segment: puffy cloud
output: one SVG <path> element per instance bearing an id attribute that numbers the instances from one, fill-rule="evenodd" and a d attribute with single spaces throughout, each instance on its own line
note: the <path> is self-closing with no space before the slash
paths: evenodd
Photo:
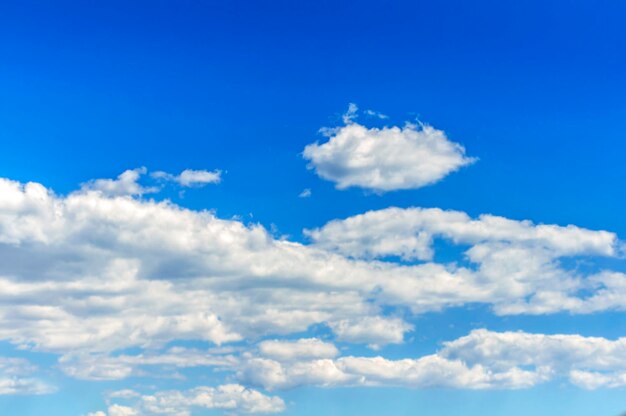
<path id="1" fill-rule="evenodd" d="M 558 334 L 552 335 L 517 332 L 494 332 L 482 329 L 473 331 L 468 335 L 443 344 L 443 348 L 434 354 L 421 357 L 392 360 L 382 357 L 359 357 L 349 356 L 330 359 L 298 360 L 273 360 L 254 357 L 243 363 L 238 375 L 242 381 L 270 389 L 287 389 L 305 385 L 314 385 L 323 387 L 348 386 L 448 387 L 470 389 L 507 388 L 526 388 L 555 379 L 564 379 L 583 388 L 618 387 L 626 385 L 626 337 L 611 341 L 605 338 Z"/>
<path id="2" fill-rule="evenodd" d="M 353 384 L 353 377 L 339 369 L 335 361 L 330 359 L 323 359 L 288 362 L 280 362 L 275 360 L 263 358 L 253 358 L 246 361 L 241 365 L 237 374 L 239 379 L 245 383 L 260 386 L 271 391 L 279 389 L 283 390 L 305 385 L 311 385 L 325 387 L 348 385 Z"/>
<path id="3" fill-rule="evenodd" d="M 434 237 L 442 237 L 457 244 L 474 245 L 489 243 L 499 243 L 514 244 L 524 247 L 541 248 L 549 250 L 560 256 L 587 255 L 611 256 L 617 254 L 618 240 L 615 234 L 607 231 L 594 231 L 570 225 L 565 226 L 534 224 L 530 221 L 518 221 L 486 214 L 473 219 L 463 212 L 433 208 L 393 208 L 371 211 L 342 220 L 333 220 L 320 228 L 306 231 L 307 235 L 320 247 L 357 258 L 374 258 L 395 255 L 408 260 L 431 260 L 433 255 L 432 245 Z"/>
<path id="4" fill-rule="evenodd" d="M 285 403 L 281 398 L 274 396 L 267 396 L 256 390 L 246 388 L 236 384 L 229 384 L 216 387 L 201 386 L 185 391 L 172 390 L 162 391 L 151 394 L 125 394 L 125 399 L 130 399 L 132 403 L 127 405 L 111 404 L 108 408 L 108 416 L 126 416 L 139 415 L 143 416 L 158 415 L 183 416 L 191 415 L 191 410 L 195 408 L 224 410 L 229 412 L 244 413 L 276 413 L 285 410 Z"/>
<path id="5" fill-rule="evenodd" d="M 497 312 L 501 314 L 534 313 L 549 313 L 561 310 L 583 313 L 611 308 L 623 308 L 625 288 L 624 274 L 605 271 L 587 277 L 577 271 L 563 268 L 560 261 L 563 257 L 586 256 L 619 256 L 621 243 L 613 232 L 589 230 L 572 225 L 564 226 L 518 221 L 491 215 L 482 215 L 473 220 L 466 213 L 435 208 L 388 208 L 359 215 L 342 220 L 334 220 L 320 228 L 304 231 L 317 247 L 353 258 L 367 260 L 397 256 L 406 261 L 431 261 L 434 254 L 433 242 L 437 237 L 465 248 L 465 258 L 477 267 L 471 274 L 478 284 L 472 284 L 468 290 L 487 289 Z M 591 291 L 591 295 L 583 299 L 578 294 L 584 290 Z M 477 299 L 481 297 L 481 293 L 475 293 Z M 425 268 L 433 263 L 425 263 Z"/>
<path id="6" fill-rule="evenodd" d="M 161 171 L 153 172 L 151 176 L 157 179 L 162 179 L 175 182 L 184 187 L 203 186 L 210 184 L 217 184 L 221 182 L 221 176 L 222 172 L 219 170 L 211 171 L 186 169 L 178 175 L 174 175 Z"/>
<path id="7" fill-rule="evenodd" d="M 338 189 L 345 189 L 351 187 L 359 187 L 379 192 L 418 188 L 435 183 L 450 173 L 474 162 L 474 158 L 466 157 L 464 147 L 447 139 L 445 133 L 428 125 L 419 125 L 408 123 L 403 127 L 368 128 L 355 122 L 357 107 L 352 105 L 344 117 L 345 126 L 323 130 L 329 137 L 328 142 L 308 144 L 302 154 L 309 162 L 309 168 L 314 169 L 318 176 L 335 183 Z"/>
<path id="8" fill-rule="evenodd" d="M 61 197 L 37 183 L 26 184 L 0 179 L 0 338 L 24 348 L 61 354 L 60 369 L 75 377 L 89 379 L 119 379 L 160 369 L 172 370 L 198 365 L 235 367 L 244 374 L 245 367 L 220 354 L 188 350 L 185 360 L 175 351 L 123 354 L 118 351 L 132 347 L 157 351 L 174 340 L 199 340 L 218 344 L 271 337 L 279 343 L 281 336 L 304 332 L 313 325 L 328 325 L 337 341 L 367 344 L 374 348 L 401 342 L 412 325 L 396 317 L 478 302 L 492 305 L 497 313 L 546 313 L 565 310 L 580 313 L 623 308 L 626 303 L 626 276 L 621 272 L 603 271 L 589 275 L 561 267 L 560 256 L 616 255 L 617 237 L 612 233 L 510 220 L 486 215 L 474 220 L 459 211 L 386 209 L 343 221 L 336 221 L 310 233 L 313 245 L 275 239 L 261 225 L 221 219 L 211 212 L 184 209 L 168 201 L 161 202 L 84 190 Z M 322 386 L 328 378 L 343 383 L 361 374 L 346 374 L 330 354 L 311 358 L 299 367 L 290 366 L 295 373 L 280 382 L 285 372 L 274 364 L 279 354 L 256 357 L 278 385 L 294 385 L 293 379 L 314 377 Z M 470 265 L 459 262 L 437 263 L 427 259 L 417 265 L 376 259 L 394 254 L 413 259 L 415 252 L 433 250 L 432 245 L 411 244 L 410 236 L 422 234 L 424 242 L 440 236 L 465 246 Z M 394 233 L 407 242 L 395 247 L 385 236 Z M 301 352 L 312 346 L 304 342 L 282 348 Z"/>
<path id="9" fill-rule="evenodd" d="M 515 367 L 495 372 L 481 364 L 470 366 L 460 360 L 451 360 L 436 354 L 414 359 L 391 360 L 383 357 L 342 357 L 335 360 L 323 359 L 295 362 L 282 362 L 258 358 L 251 359 L 244 364 L 238 374 L 239 378 L 244 382 L 264 387 L 269 390 L 284 390 L 306 385 L 322 387 L 382 386 L 410 387 L 415 388 L 444 387 L 470 389 L 503 388 L 526 388 L 549 379 L 549 372 L 545 369 L 530 371 Z"/>
<path id="10" fill-rule="evenodd" d="M 138 411 L 130 407 L 114 404 L 110 406 L 109 405 L 108 412 L 109 416 L 139 416 L 139 415 Z"/>
<path id="11" fill-rule="evenodd" d="M 385 344 L 397 344 L 402 343 L 406 332 L 413 330 L 413 326 L 398 318 L 387 318 L 377 316 L 373 317 L 368 317 L 342 320 L 330 323 L 330 327 L 337 336 L 337 340 L 353 343 L 364 343 L 369 344 L 371 348 L 378 349 Z"/>
<path id="12" fill-rule="evenodd" d="M 115 179 L 96 179 L 83 184 L 82 189 L 85 191 L 96 191 L 108 196 L 139 195 L 150 193 L 158 192 L 158 188 L 154 187 L 144 187 L 138 183 L 139 178 L 147 173 L 147 169 L 144 167 L 134 169 L 132 170 L 126 170 Z"/>

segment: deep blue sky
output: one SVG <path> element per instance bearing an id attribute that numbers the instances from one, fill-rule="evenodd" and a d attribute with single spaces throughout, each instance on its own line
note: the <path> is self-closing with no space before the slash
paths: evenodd
<path id="1" fill-rule="evenodd" d="M 114 177 L 126 169 L 147 166 L 150 170 L 219 169 L 225 172 L 221 185 L 166 195 L 181 205 L 196 209 L 216 209 L 220 217 L 239 215 L 302 241 L 302 228 L 319 227 L 329 220 L 389 206 L 418 206 L 457 209 L 473 214 L 490 213 L 516 219 L 609 230 L 626 239 L 626 28 L 626 3 L 619 1 L 406 1 L 386 2 L 188 1 L 4 1 L 0 3 L 0 177 L 39 182 L 65 195 L 92 178 Z M 305 145 L 324 138 L 317 132 L 323 126 L 337 126 L 350 102 L 391 116 L 383 123 L 400 125 L 415 118 L 445 131 L 450 140 L 461 143 L 478 162 L 426 188 L 375 195 L 356 189 L 339 192 L 308 169 L 301 153 Z M 557 414 L 598 414 L 623 408 L 623 390 L 580 392 L 576 388 L 551 385 L 530 391 L 516 392 L 375 391 L 302 389 L 285 396 L 299 404 L 287 414 L 379 414 L 390 409 L 373 403 L 393 399 L 399 403 L 393 414 L 445 415 L 467 410 L 471 414 L 542 414 L 543 403 Z M 576 317 L 568 316 L 496 318 L 482 309 L 475 314 L 495 330 L 516 329 L 623 337 L 626 323 L 621 313 Z M 430 352 L 436 343 L 465 334 L 473 326 L 461 311 L 422 317 Z M 78 383 L 66 380 L 70 392 L 32 402 L 63 409 L 59 397 L 75 396 Z M 340 403 L 371 399 L 370 413 Z M 458 329 L 439 333 L 440 321 L 458 320 Z M 19 409 L 27 402 L 3 397 L 5 409 Z M 305 187 L 313 190 L 311 199 L 296 198 Z M 576 397 L 570 406 L 554 397 Z M 99 400 L 100 386 L 88 393 Z M 98 409 L 84 406 L 78 412 Z"/>
<path id="2" fill-rule="evenodd" d="M 434 205 L 553 222 L 625 231 L 620 207 L 623 202 L 625 162 L 623 121 L 626 109 L 626 40 L 623 28 L 626 6 L 620 2 L 361 2 L 102 2 L 3 2 L 0 12 L 1 167 L 4 176 L 45 182 L 60 192 L 71 190 L 76 183 L 95 177 L 113 176 L 124 169 L 144 165 L 151 169 L 218 168 L 228 171 L 225 185 L 209 204 L 228 214 L 253 212 L 262 223 L 273 222 L 290 233 L 330 218 L 381 205 Z M 330 194 L 333 184 L 320 183 L 305 169 L 299 155 L 305 145 L 317 139 L 318 128 L 335 124 L 349 102 L 384 112 L 398 123 L 416 117 L 446 131 L 451 139 L 460 142 L 482 162 L 430 189 L 387 195 L 385 199 L 354 197 L 359 191 L 337 194 L 332 208 L 322 198 L 299 205 L 297 219 L 279 209 L 305 186 Z M 209 203 L 190 197 L 189 203 Z"/>

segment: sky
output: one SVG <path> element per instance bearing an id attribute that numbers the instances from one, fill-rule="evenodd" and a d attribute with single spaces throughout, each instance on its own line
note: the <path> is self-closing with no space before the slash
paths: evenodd
<path id="1" fill-rule="evenodd" d="M 63 416 L 314 415 L 618 415 L 626 413 L 626 216 L 626 76 L 626 4 L 616 1 L 439 2 L 135 1 L 80 2 L 24 0 L 0 2 L 0 414 Z"/>

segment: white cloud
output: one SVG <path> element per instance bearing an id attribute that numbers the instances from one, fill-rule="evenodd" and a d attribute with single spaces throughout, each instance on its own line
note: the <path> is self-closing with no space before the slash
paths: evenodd
<path id="1" fill-rule="evenodd" d="M 307 188 L 303 190 L 299 195 L 300 198 L 309 198 L 312 194 L 312 193 L 311 189 Z"/>
<path id="2" fill-rule="evenodd" d="M 114 404 L 108 407 L 108 415 L 111 416 L 139 416 L 140 414 L 138 411 L 130 407 Z"/>
<path id="3" fill-rule="evenodd" d="M 197 365 L 237 367 L 237 363 L 217 353 L 187 351 L 185 360 L 176 350 L 154 353 L 173 340 L 199 340 L 219 344 L 279 337 L 306 331 L 313 325 L 329 325 L 337 341 L 366 344 L 377 348 L 402 341 L 411 325 L 393 316 L 414 314 L 477 302 L 492 305 L 497 313 L 548 313 L 558 311 L 581 313 L 623 308 L 626 303 L 626 275 L 608 270 L 590 274 L 561 267 L 560 256 L 616 255 L 617 237 L 611 233 L 587 230 L 572 226 L 539 225 L 490 216 L 473 219 L 460 212 L 433 210 L 386 210 L 336 222 L 310 233 L 315 244 L 309 245 L 274 238 L 260 225 L 220 219 L 213 212 L 187 210 L 174 204 L 88 191 L 59 196 L 37 183 L 22 184 L 2 179 L 0 190 L 0 338 L 22 348 L 61 354 L 60 368 L 72 377 L 108 380 Z M 435 263 L 425 253 L 435 248 L 423 242 L 440 236 L 465 246 L 470 265 L 455 262 Z M 316 358 L 329 360 L 296 368 L 302 378 L 344 380 L 346 375 L 330 356 Z M 375 258 L 393 255 L 424 258 L 423 263 L 409 265 Z M 276 357 L 262 357 L 262 361 L 279 380 L 282 374 L 273 363 Z M 150 351 L 131 356 L 118 352 L 131 346 Z M 404 243 L 396 246 L 386 238 L 395 233 Z M 412 243 L 411 235 L 421 235 L 421 239 Z"/>
<path id="4" fill-rule="evenodd" d="M 475 292 L 476 299 L 485 295 L 493 300 L 496 312 L 502 314 L 549 313 L 561 310 L 583 313 L 611 308 L 622 308 L 626 289 L 623 273 L 604 272 L 586 276 L 578 271 L 563 268 L 560 262 L 561 258 L 577 256 L 618 256 L 620 243 L 615 234 L 607 231 L 594 231 L 570 225 L 566 226 L 535 224 L 529 221 L 517 221 L 491 215 L 482 215 L 475 219 L 460 211 L 446 211 L 436 208 L 389 208 L 370 212 L 341 220 L 335 220 L 318 229 L 304 231 L 317 247 L 354 258 L 367 260 L 397 256 L 406 261 L 419 260 L 425 262 L 424 267 L 429 267 L 434 254 L 433 242 L 437 238 L 442 238 L 450 243 L 466 247 L 464 255 L 477 269 L 470 272 L 477 283 L 466 287 L 468 291 L 489 290 L 490 294 Z M 582 291 L 590 291 L 591 295 L 583 299 L 578 295 Z M 391 283 L 386 291 L 393 292 Z M 455 274 L 460 274 L 463 270 L 457 268 Z M 398 287 L 398 295 L 402 296 Z"/>
<path id="5" fill-rule="evenodd" d="M 144 167 L 133 169 L 134 170 L 126 170 L 115 179 L 96 179 L 88 182 L 82 185 L 82 189 L 85 191 L 96 191 L 108 196 L 142 195 L 144 194 L 158 192 L 159 189 L 155 187 L 144 187 L 138 183 L 139 178 L 147 173 L 147 169 Z"/>
<path id="6" fill-rule="evenodd" d="M 536 371 L 527 371 L 516 367 L 496 372 L 481 365 L 469 366 L 459 360 L 450 360 L 435 354 L 415 359 L 390 360 L 383 357 L 341 357 L 336 360 L 324 359 L 289 363 L 257 358 L 249 360 L 237 374 L 243 382 L 261 386 L 269 390 L 283 390 L 308 385 L 323 387 L 384 386 L 409 387 L 413 388 L 444 387 L 468 389 L 505 388 L 526 388 L 550 378 L 544 369 Z"/>
<path id="7" fill-rule="evenodd" d="M 279 340 L 270 340 L 261 342 L 258 347 L 261 355 L 267 357 L 284 361 L 295 359 L 312 358 L 331 358 L 336 356 L 339 352 L 335 346 L 331 343 L 325 342 L 315 338 L 309 338 L 307 339 L 299 339 L 295 341 Z"/>
<path id="8" fill-rule="evenodd" d="M 336 335 L 338 340 L 353 343 L 366 343 L 372 348 L 377 349 L 387 344 L 399 344 L 403 342 L 405 333 L 413 330 L 413 326 L 398 318 L 387 318 L 377 316 L 354 319 L 347 319 L 329 323 L 331 328 Z"/>
<path id="9" fill-rule="evenodd" d="M 120 354 L 113 356 L 102 354 L 88 354 L 84 353 L 63 355 L 59 360 L 60 369 L 70 376 L 81 379 L 92 380 L 118 380 L 133 376 L 143 376 L 150 375 L 150 367 L 155 367 L 162 376 L 175 373 L 180 368 L 207 366 L 218 368 L 226 368 L 233 367 L 238 363 L 238 359 L 230 353 L 222 354 L 209 351 L 204 351 L 179 347 L 173 347 L 161 353 L 150 352 L 137 355 Z"/>
<path id="10" fill-rule="evenodd" d="M 468 335 L 443 344 L 443 348 L 437 353 L 421 357 L 392 360 L 381 357 L 361 357 L 347 356 L 334 359 L 294 360 L 251 358 L 243 364 L 238 374 L 242 381 L 270 389 L 288 389 L 304 385 L 314 385 L 323 387 L 358 386 L 448 387 L 468 389 L 509 388 L 528 388 L 537 384 L 557 379 L 563 379 L 586 389 L 626 386 L 626 338 L 613 340 L 597 337 L 585 337 L 578 335 L 560 335 L 532 334 L 521 332 L 494 332 L 482 329 L 473 331 Z"/>
<path id="11" fill-rule="evenodd" d="M 186 169 L 178 175 L 174 175 L 161 171 L 154 172 L 151 176 L 157 179 L 161 179 L 175 182 L 184 187 L 204 186 L 208 184 L 217 184 L 221 182 L 221 176 L 222 172 L 219 170 L 211 171 Z"/>
<path id="12" fill-rule="evenodd" d="M 354 103 L 349 103 L 348 108 L 348 110 L 343 114 L 342 119 L 344 123 L 344 124 L 348 124 L 352 123 L 354 119 L 358 118 L 358 106 Z"/>
<path id="13" fill-rule="evenodd" d="M 614 256 L 617 252 L 618 239 L 615 234 L 607 231 L 594 231 L 570 225 L 564 227 L 555 225 L 535 224 L 529 221 L 518 221 L 496 216 L 485 214 L 473 219 L 463 212 L 433 208 L 391 208 L 372 211 L 341 220 L 334 220 L 319 229 L 309 230 L 305 232 L 319 247 L 357 258 L 375 258 L 396 255 L 408 260 L 431 260 L 434 252 L 432 246 L 434 237 L 442 237 L 457 244 L 474 245 L 498 243 L 515 244 L 523 247 L 542 248 L 549 250 L 560 256 L 587 255 Z"/>
<path id="14" fill-rule="evenodd" d="M 369 109 L 364 111 L 364 113 L 368 116 L 377 118 L 382 119 L 386 119 L 390 118 L 386 115 L 374 110 Z"/>
<path id="15" fill-rule="evenodd" d="M 0 357 L 0 395 L 36 395 L 49 394 L 56 391 L 55 387 L 41 380 L 32 377 L 32 375 L 38 368 L 26 360 L 21 358 Z"/>
<path id="16" fill-rule="evenodd" d="M 460 144 L 449 141 L 444 132 L 427 125 L 419 125 L 407 123 L 404 127 L 369 128 L 354 122 L 357 109 L 352 105 L 344 117 L 345 126 L 323 130 L 329 137 L 328 142 L 308 144 L 302 154 L 309 162 L 309 168 L 314 169 L 318 176 L 335 183 L 338 189 L 345 189 L 351 187 L 359 187 L 379 192 L 385 192 L 395 190 L 420 188 L 437 182 L 450 173 L 477 160 L 465 156 L 465 150 Z"/>
<path id="17" fill-rule="evenodd" d="M 173 390 L 161 391 L 151 394 L 141 394 L 136 392 L 132 395 L 126 394 L 126 399 L 130 399 L 132 403 L 127 405 L 111 404 L 108 408 L 108 416 L 127 416 L 140 415 L 144 416 L 157 415 L 184 416 L 191 415 L 191 409 L 213 409 L 239 413 L 275 413 L 282 412 L 285 408 L 285 402 L 279 397 L 265 395 L 256 390 L 251 389 L 235 384 L 228 384 L 215 387 L 200 386 L 186 391 Z"/>

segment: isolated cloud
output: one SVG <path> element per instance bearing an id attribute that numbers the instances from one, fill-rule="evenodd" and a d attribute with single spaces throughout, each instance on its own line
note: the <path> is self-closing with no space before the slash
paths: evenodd
<path id="1" fill-rule="evenodd" d="M 403 127 L 368 128 L 353 121 L 356 113 L 356 108 L 351 108 L 344 118 L 345 126 L 324 130 L 329 138 L 327 142 L 309 144 L 304 149 L 303 156 L 310 162 L 308 166 L 324 179 L 334 182 L 338 189 L 358 187 L 378 192 L 385 192 L 395 190 L 420 188 L 437 182 L 450 173 L 474 162 L 474 158 L 466 157 L 464 148 L 460 144 L 449 141 L 444 132 L 427 125 L 419 125 L 408 123 Z"/>
<path id="2" fill-rule="evenodd" d="M 115 179 L 97 179 L 89 181 L 82 185 L 82 189 L 85 191 L 96 191 L 108 196 L 123 196 L 127 195 L 132 196 L 136 196 L 151 193 L 158 192 L 159 189 L 155 187 L 144 187 L 138 183 L 139 178 L 147 173 L 147 169 L 144 167 L 135 169 L 127 170 L 122 173 Z"/>
<path id="3" fill-rule="evenodd" d="M 219 170 L 211 171 L 186 169 L 178 175 L 173 175 L 167 172 L 159 171 L 152 173 L 153 178 L 171 181 L 175 182 L 184 187 L 204 186 L 208 184 L 217 184 L 221 182 L 221 176 L 222 172 Z"/>
<path id="4" fill-rule="evenodd" d="M 312 194 L 312 193 L 311 189 L 307 188 L 305 188 L 298 196 L 301 198 L 309 198 Z"/>

